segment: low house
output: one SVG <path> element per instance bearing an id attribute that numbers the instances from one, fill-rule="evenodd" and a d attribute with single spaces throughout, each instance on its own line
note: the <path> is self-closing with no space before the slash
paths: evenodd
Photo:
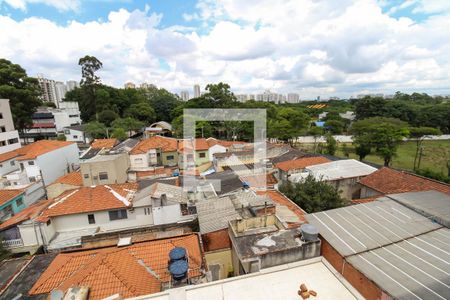
<path id="1" fill-rule="evenodd" d="M 83 186 L 83 182 L 82 177 L 80 171 L 75 171 L 77 172 L 72 172 L 65 175 L 59 178 L 52 184 L 48 186 L 47 187 L 47 197 L 51 199 L 59 196 L 60 195 L 65 191 L 75 189 L 80 187 Z"/>
<path id="2" fill-rule="evenodd" d="M 384 167 L 372 173 L 359 181 L 360 189 L 360 193 L 357 198 L 363 198 L 361 199 L 370 198 L 375 199 L 375 198 L 383 195 L 407 192 L 414 192 L 432 190 L 437 190 L 450 196 L 450 185 L 442 182 L 427 178 L 405 171 L 400 171 L 385 167 Z"/>
<path id="3" fill-rule="evenodd" d="M 129 152 L 130 162 L 130 171 L 147 171 L 152 169 L 156 166 L 178 166 L 178 143 L 176 139 L 167 137 L 157 136 L 153 136 L 140 142 Z"/>
<path id="4" fill-rule="evenodd" d="M 51 200 L 42 200 L 34 203 L 0 224 L 0 236 L 4 247 L 13 253 L 23 253 L 28 252 L 32 254 L 36 252 L 49 238 L 46 228 L 48 224 L 35 222 L 35 218 L 39 216 L 53 201 Z"/>
<path id="5" fill-rule="evenodd" d="M 156 293 L 173 286 L 176 281 L 169 271 L 169 253 L 176 247 L 183 248 L 185 252 L 188 270 L 186 277 L 190 283 L 195 283 L 204 278 L 203 254 L 201 248 L 201 242 L 196 234 L 191 234 L 169 238 L 147 241 L 119 247 L 111 247 L 91 250 L 62 253 L 57 256 L 35 283 L 29 292 L 31 296 L 47 296 L 54 290 L 59 290 L 64 294 L 69 292 L 71 288 L 83 287 L 88 289 L 89 299 L 95 300 L 115 296 L 109 299 L 122 299 Z"/>
<path id="6" fill-rule="evenodd" d="M 205 138 L 197 138 L 195 139 L 188 139 L 180 140 L 178 145 L 179 159 L 179 164 L 178 164 L 181 169 L 188 169 L 206 164 L 210 162 L 209 155 L 209 146 Z"/>
<path id="7" fill-rule="evenodd" d="M 76 125 L 72 126 L 64 127 L 63 131 L 66 138 L 66 141 L 76 142 L 82 144 L 90 144 L 92 140 L 92 138 L 86 133 L 84 124 L 80 124 L 82 125 Z"/>
<path id="8" fill-rule="evenodd" d="M 322 254 L 345 279 L 367 299 L 448 299 L 450 295 L 448 268 L 450 233 L 449 225 L 450 221 L 450 196 L 434 191 L 387 195 L 375 201 L 307 215 L 308 222 L 318 228 L 322 239 Z"/>
<path id="9" fill-rule="evenodd" d="M 239 220 L 229 221 L 229 234 L 232 245 L 232 253 L 234 276 L 258 272 L 263 269 L 320 256 L 320 239 L 316 238 L 309 240 L 303 240 L 298 229 L 289 229 L 283 226 L 282 222 L 274 215 L 266 215 Z"/>
<path id="10" fill-rule="evenodd" d="M 205 139 L 209 147 L 209 159 L 212 163 L 213 159 L 213 155 L 216 153 L 224 153 L 231 150 L 234 145 L 243 145 L 248 143 L 241 141 L 231 141 L 221 140 L 210 137 L 210 138 Z"/>
<path id="11" fill-rule="evenodd" d="M 80 165 L 83 183 L 84 186 L 107 184 L 112 184 L 125 183 L 128 177 L 127 172 L 129 168 L 129 158 L 127 153 L 121 153 L 117 154 L 105 154 L 97 155 L 87 160 L 83 161 Z"/>
<path id="12" fill-rule="evenodd" d="M 306 167 L 302 173 L 293 174 L 287 179 L 293 182 L 300 182 L 310 175 L 314 177 L 317 180 L 322 180 L 334 186 L 341 191 L 341 196 L 349 201 L 355 198 L 359 198 L 360 188 L 358 184 L 359 181 L 366 176 L 376 171 L 377 169 L 368 165 L 353 159 L 349 159 L 345 160 L 340 160 Z"/>
<path id="13" fill-rule="evenodd" d="M 290 175 L 304 172 L 305 168 L 310 166 L 330 162 L 330 160 L 324 157 L 320 156 L 314 157 L 304 157 L 293 160 L 289 160 L 281 162 L 276 164 L 275 167 L 278 171 L 277 178 L 283 181 L 287 180 Z"/>
<path id="14" fill-rule="evenodd" d="M 151 136 L 158 135 L 167 136 L 171 136 L 172 132 L 172 127 L 170 123 L 164 121 L 160 121 L 152 124 L 148 127 L 145 128 L 144 133 L 144 138 L 148 138 Z"/>
<path id="15" fill-rule="evenodd" d="M 26 206 L 24 199 L 24 191 L 15 189 L 16 190 L 6 190 L 2 189 L 0 192 L 0 220 L 1 222 L 8 219 L 16 214 L 25 208 Z"/>

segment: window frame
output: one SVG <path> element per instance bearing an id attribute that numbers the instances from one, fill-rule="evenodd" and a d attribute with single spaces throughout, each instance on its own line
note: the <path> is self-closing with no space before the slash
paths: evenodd
<path id="1" fill-rule="evenodd" d="M 99 172 L 98 175 L 98 179 L 101 180 L 107 180 L 109 179 L 108 174 L 108 172 Z M 106 178 L 101 178 L 105 176 L 106 174 Z"/>
<path id="2" fill-rule="evenodd" d="M 96 224 L 95 215 L 93 214 L 89 214 L 87 215 L 88 219 L 88 224 Z"/>
<path id="3" fill-rule="evenodd" d="M 128 219 L 127 209 L 120 209 L 118 210 L 114 210 L 108 211 L 109 219 L 110 221 L 114 221 L 119 220 Z M 113 214 L 118 214 L 115 216 L 113 216 Z"/>

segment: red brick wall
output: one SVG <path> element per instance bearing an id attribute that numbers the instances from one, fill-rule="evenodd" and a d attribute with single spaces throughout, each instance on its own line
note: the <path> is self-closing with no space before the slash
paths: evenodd
<path id="1" fill-rule="evenodd" d="M 369 300 L 374 300 L 381 299 L 382 295 L 382 290 L 373 282 L 351 265 L 350 263 L 346 262 L 342 256 L 324 239 L 322 237 L 322 255 L 338 272 L 342 274 L 347 281 L 365 298 Z"/>
<path id="2" fill-rule="evenodd" d="M 205 234 L 202 235 L 202 240 L 204 245 L 205 251 L 206 252 L 213 251 L 221 249 L 227 249 L 231 248 L 231 242 L 228 233 L 228 228 L 226 228 L 221 230 Z"/>

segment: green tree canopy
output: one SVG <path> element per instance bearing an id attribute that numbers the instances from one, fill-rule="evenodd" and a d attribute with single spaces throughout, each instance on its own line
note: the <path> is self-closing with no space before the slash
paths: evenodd
<path id="1" fill-rule="evenodd" d="M 107 137 L 107 132 L 108 132 L 107 128 L 104 124 L 97 121 L 92 121 L 88 123 L 87 123 L 85 127 L 85 131 L 93 138 L 103 138 Z"/>
<path id="2" fill-rule="evenodd" d="M 334 155 L 337 149 L 337 142 L 335 138 L 329 133 L 325 135 L 326 139 L 326 144 L 325 148 L 326 154 L 333 155 Z"/>
<path id="3" fill-rule="evenodd" d="M 126 117 L 128 118 L 121 118 L 117 119 L 114 121 L 112 123 L 113 128 L 121 128 L 123 129 L 131 135 L 133 130 L 134 131 L 138 131 L 144 126 L 143 122 L 140 121 L 130 117 Z"/>
<path id="4" fill-rule="evenodd" d="M 416 170 L 417 168 L 417 160 L 422 143 L 426 136 L 433 135 L 437 135 L 441 134 L 440 130 L 435 128 L 429 127 L 411 127 L 413 128 L 409 128 L 410 136 L 411 138 L 415 139 L 416 143 L 416 148 L 414 160 L 414 164 L 413 169 Z"/>
<path id="5" fill-rule="evenodd" d="M 155 121 L 155 111 L 148 102 L 141 102 L 139 103 L 133 104 L 126 110 L 125 115 L 126 116 L 131 117 L 143 122 L 145 124 L 149 125 L 153 122 Z"/>
<path id="6" fill-rule="evenodd" d="M 122 141 L 128 138 L 128 136 L 126 132 L 123 128 L 114 128 L 112 133 L 111 136 L 112 137 L 117 139 L 121 141 Z"/>
<path id="7" fill-rule="evenodd" d="M 110 127 L 113 121 L 114 121 L 119 118 L 119 115 L 115 112 L 112 110 L 103 110 L 98 114 L 98 118 L 99 122 L 105 124 L 105 126 Z"/>
<path id="8" fill-rule="evenodd" d="M 41 102 L 39 98 L 41 95 L 41 91 L 37 79 L 28 77 L 26 72 L 19 64 L 14 64 L 8 60 L 4 59 L 0 59 L 0 98 L 9 99 L 14 125 L 17 130 L 21 131 L 32 123 L 32 116 Z"/>
<path id="9" fill-rule="evenodd" d="M 288 181 L 284 183 L 280 186 L 280 191 L 308 213 L 320 212 L 320 211 L 332 209 L 347 205 L 347 201 L 341 197 L 339 190 L 335 187 L 321 180 L 317 180 L 312 176 L 310 175 L 302 181 L 298 183 L 292 183 Z"/>

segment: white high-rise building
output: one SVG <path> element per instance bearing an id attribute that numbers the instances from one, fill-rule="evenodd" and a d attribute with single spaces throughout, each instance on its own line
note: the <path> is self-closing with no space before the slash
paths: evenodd
<path id="1" fill-rule="evenodd" d="M 246 102 L 244 101 L 248 100 L 248 95 L 246 94 L 238 94 L 237 96 L 236 94 L 237 101 L 242 102 Z"/>
<path id="2" fill-rule="evenodd" d="M 44 78 L 43 74 L 38 74 L 38 82 L 41 88 L 42 94 L 41 99 L 46 102 L 51 102 L 55 104 L 57 106 L 58 102 L 56 94 L 55 80 Z"/>
<path id="3" fill-rule="evenodd" d="M 55 91 L 56 99 L 58 103 L 64 100 L 67 90 L 66 85 L 62 82 L 58 81 L 56 82 L 55 83 Z M 59 107 L 59 106 L 57 103 L 57 107 Z"/>
<path id="4" fill-rule="evenodd" d="M 299 94 L 295 93 L 289 93 L 287 96 L 287 102 L 290 103 L 298 103 L 300 98 L 299 99 Z"/>
<path id="5" fill-rule="evenodd" d="M 66 81 L 66 90 L 67 92 L 70 91 L 74 90 L 76 87 L 79 87 L 79 82 L 74 80 L 68 80 L 70 81 Z"/>
<path id="6" fill-rule="evenodd" d="M 19 139 L 18 131 L 14 127 L 11 110 L 10 108 L 9 99 L 0 99 L 0 154 L 20 148 L 21 146 Z"/>
<path id="7" fill-rule="evenodd" d="M 193 90 L 194 88 L 194 98 L 197 98 L 201 96 L 200 87 L 198 84 L 195 84 Z"/>
<path id="8" fill-rule="evenodd" d="M 181 91 L 180 94 L 180 98 L 184 101 L 188 101 L 189 99 L 189 92 L 187 91 Z"/>

